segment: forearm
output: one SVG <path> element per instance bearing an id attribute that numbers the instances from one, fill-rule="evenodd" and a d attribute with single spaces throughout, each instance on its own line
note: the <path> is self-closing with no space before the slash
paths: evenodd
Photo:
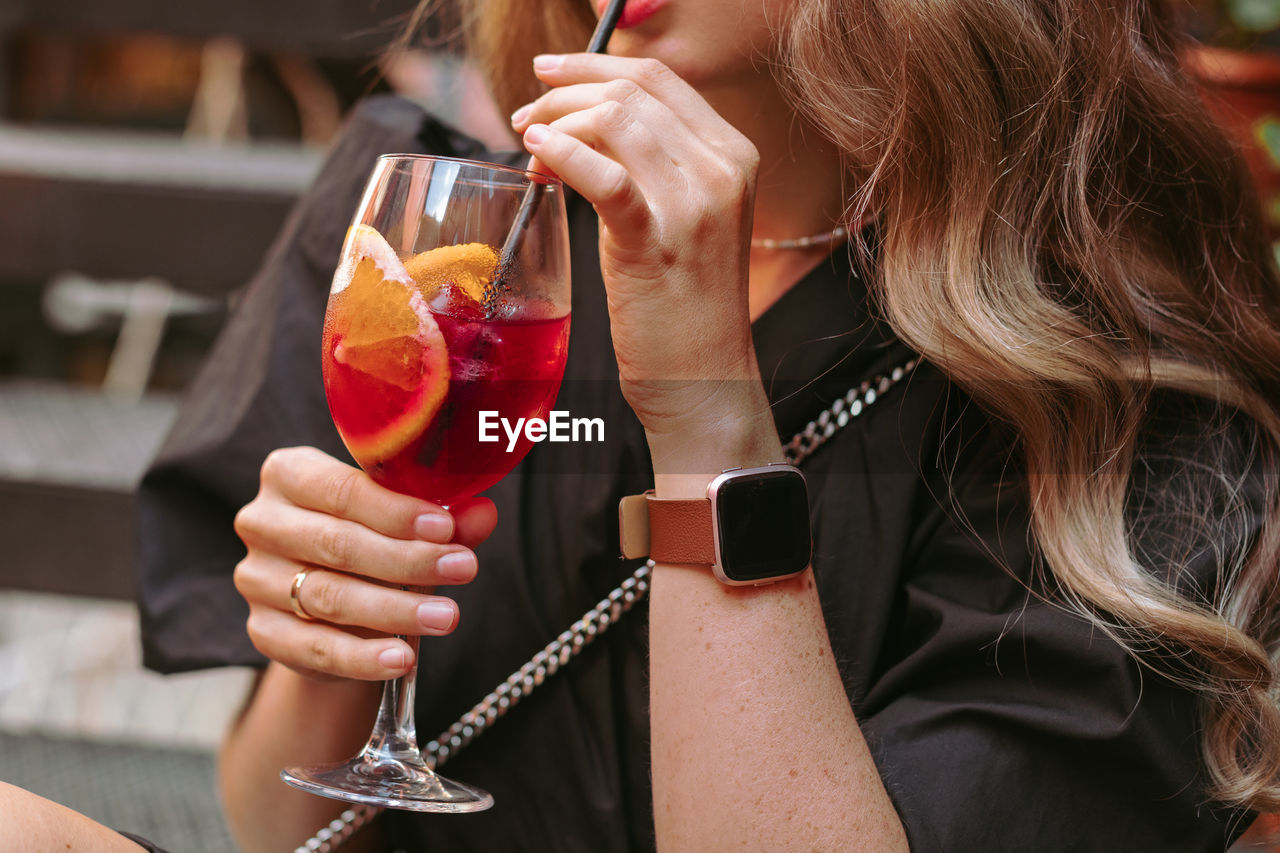
<path id="1" fill-rule="evenodd" d="M 660 849 L 681 851 L 730 849 L 888 851 L 907 849 L 906 838 L 853 714 L 831 649 L 811 569 L 795 578 L 759 587 L 726 587 L 704 567 L 656 565 L 650 595 L 650 687 L 655 824 Z M 655 492 L 663 499 L 704 498 L 711 473 L 728 468 L 765 465 L 783 458 L 772 420 L 761 406 L 748 404 L 739 409 L 757 415 L 721 424 L 721 430 L 685 431 L 690 440 L 671 441 L 649 436 L 655 462 Z"/>
<path id="2" fill-rule="evenodd" d="M 292 850 L 339 814 L 347 805 L 337 801 L 308 794 L 287 786 L 278 775 L 285 766 L 345 760 L 359 750 L 370 732 L 376 713 L 380 683 L 308 679 L 274 662 L 264 673 L 249 704 L 224 741 L 219 762 L 220 789 L 228 823 L 241 848 L 247 852 Z M 346 849 L 357 851 L 362 848 L 354 841 Z"/>
<path id="3" fill-rule="evenodd" d="M 142 849 L 133 841 L 77 812 L 12 785 L 0 781 L 0 821 L 3 825 L 6 838 L 5 844 L 14 844 L 12 848 L 32 851 L 94 851 L 98 853 L 138 853 Z"/>
<path id="4" fill-rule="evenodd" d="M 907 850 L 905 836 L 851 711 L 828 641 L 811 572 L 765 588 L 729 589 L 700 569 L 658 565 L 654 573 L 650 607 L 651 709 L 655 820 L 660 850 L 768 849 L 773 850 Z"/>

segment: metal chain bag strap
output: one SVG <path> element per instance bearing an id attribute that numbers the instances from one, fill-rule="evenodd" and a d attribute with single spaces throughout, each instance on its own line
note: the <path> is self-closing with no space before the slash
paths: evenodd
<path id="1" fill-rule="evenodd" d="M 445 731 L 422 747 L 424 757 L 433 768 L 438 768 L 472 741 L 574 657 L 646 596 L 654 563 L 649 559 L 605 597 L 500 684 Z M 783 446 L 788 464 L 798 465 L 914 370 L 920 361 L 914 358 L 888 372 L 852 388 Z M 293 853 L 330 853 L 338 849 L 353 835 L 382 811 L 379 807 L 361 805 L 348 809 L 296 849 Z"/>

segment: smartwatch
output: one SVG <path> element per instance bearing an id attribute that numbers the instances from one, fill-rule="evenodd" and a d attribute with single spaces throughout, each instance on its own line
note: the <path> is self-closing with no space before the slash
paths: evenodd
<path id="1" fill-rule="evenodd" d="M 652 557 L 656 562 L 708 567 L 721 582 L 730 585 L 760 585 L 792 577 L 804 571 L 810 563 L 812 547 L 806 482 L 800 471 L 791 465 L 777 463 L 761 467 L 727 469 L 709 483 L 705 500 L 661 500 L 651 491 L 622 499 L 620 506 L 621 551 L 624 558 Z"/>

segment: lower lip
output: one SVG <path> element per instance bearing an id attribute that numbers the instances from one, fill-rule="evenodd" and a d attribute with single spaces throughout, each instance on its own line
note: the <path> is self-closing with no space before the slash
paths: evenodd
<path id="1" fill-rule="evenodd" d="M 618 23 L 618 28 L 625 29 L 638 26 L 653 15 L 665 4 L 666 0 L 627 0 Z M 602 14 L 604 9 L 607 4 L 607 0 L 597 0 L 598 12 Z"/>

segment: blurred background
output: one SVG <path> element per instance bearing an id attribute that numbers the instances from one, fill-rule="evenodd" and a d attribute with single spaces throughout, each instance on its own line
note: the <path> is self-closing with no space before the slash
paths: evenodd
<path id="1" fill-rule="evenodd" d="M 132 491 L 171 421 L 181 394 L 296 197 L 307 187 L 347 108 L 364 94 L 393 90 L 423 102 L 437 115 L 497 147 L 511 147 L 506 125 L 457 51 L 452 5 L 439 2 L 400 49 L 387 51 L 411 22 L 412 0 L 0 0 L 0 777 L 180 852 L 233 851 L 216 804 L 212 751 L 250 682 L 250 672 L 226 670 L 161 678 L 141 670 L 134 608 Z M 1187 59 L 1205 85 L 1206 101 L 1247 149 L 1276 235 L 1280 237 L 1280 0 L 1187 0 L 1202 48 Z M 1260 826 L 1237 850 L 1269 850 Z"/>
<path id="2" fill-rule="evenodd" d="M 413 0 L 0 0 L 0 777 L 180 852 L 233 851 L 216 806 L 212 751 L 249 685 L 250 672 L 230 670 L 162 677 L 142 671 L 134 606 L 132 492 L 173 418 L 181 394 L 296 197 L 306 188 L 349 106 L 365 94 L 394 90 L 421 101 L 444 119 L 500 147 L 510 147 L 509 131 L 453 43 L 456 22 L 449 3 L 438 3 L 405 48 L 388 51 L 410 24 Z"/>

